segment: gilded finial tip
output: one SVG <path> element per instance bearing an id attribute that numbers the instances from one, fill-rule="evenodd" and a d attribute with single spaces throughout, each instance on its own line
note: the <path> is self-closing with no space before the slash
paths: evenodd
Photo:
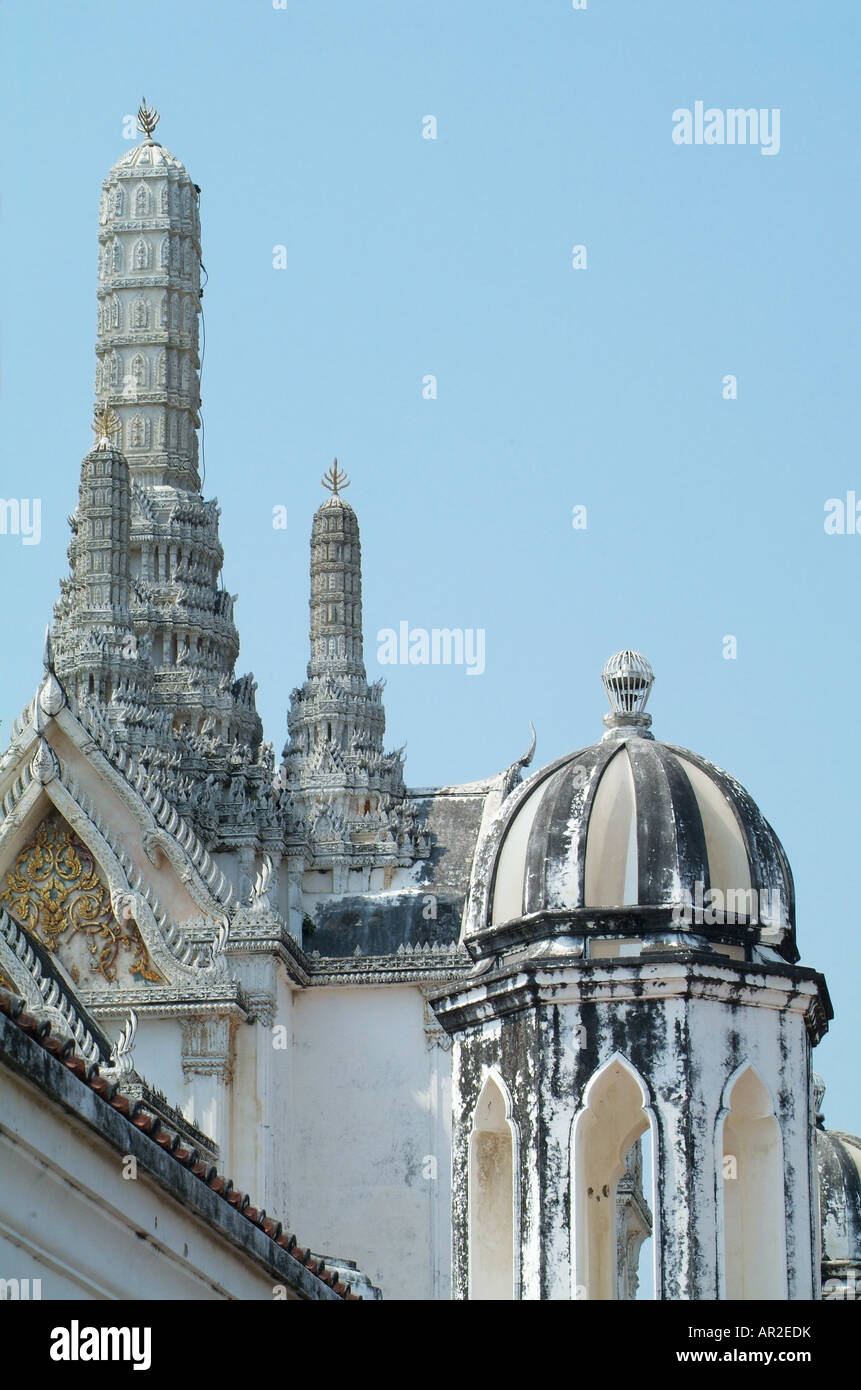
<path id="1" fill-rule="evenodd" d="M 96 437 L 96 449 L 108 449 L 112 447 L 112 437 L 118 432 L 121 423 L 117 414 L 108 404 L 100 404 L 95 409 L 93 419 L 92 428 Z"/>
<path id="2" fill-rule="evenodd" d="M 137 115 L 137 127 L 148 139 L 152 139 L 153 133 L 159 121 L 160 117 L 157 110 L 149 108 L 144 97 Z"/>
<path id="3" fill-rule="evenodd" d="M 332 492 L 333 496 L 337 496 L 340 492 L 349 486 L 350 482 L 345 472 L 339 468 L 337 457 L 333 462 L 333 464 L 321 480 L 322 485 Z"/>

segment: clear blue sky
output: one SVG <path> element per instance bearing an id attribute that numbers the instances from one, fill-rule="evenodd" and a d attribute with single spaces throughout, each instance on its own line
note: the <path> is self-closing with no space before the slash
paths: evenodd
<path id="1" fill-rule="evenodd" d="M 563 0 L 287 0 L 151 0 L 144 6 L 4 0 L 0 14 L 2 131 L 2 495 L 43 499 L 43 538 L 37 547 L 0 535 L 0 583 L 5 596 L 0 738 L 32 691 L 65 553 L 93 397 L 98 204 L 101 180 L 125 148 L 123 121 L 144 95 L 163 113 L 158 135 L 201 184 L 206 287 L 206 493 L 221 499 L 226 585 L 240 595 L 241 671 L 254 670 L 267 738 L 283 746 L 287 701 L 307 662 L 307 540 L 322 473 L 336 453 L 350 476 L 364 544 L 366 657 L 370 676 L 386 675 L 389 745 L 406 742 L 411 785 L 470 780 L 506 766 L 525 746 L 534 719 L 541 763 L 601 735 L 603 659 L 622 645 L 642 649 L 655 666 L 654 732 L 723 764 L 748 787 L 784 841 L 796 874 L 802 958 L 826 973 L 839 1016 L 816 1059 L 828 1082 L 827 1122 L 858 1133 L 859 939 L 853 865 L 858 862 L 857 599 L 861 536 L 824 534 L 824 501 L 861 488 L 858 454 L 858 18 L 855 0 L 729 0 L 717 7 L 680 0 L 589 0 L 586 12 Z M 404 619 L 413 626 L 485 629 L 488 669 L 477 678 L 456 667 L 378 667 L 375 633 Z M 709 107 L 780 108 L 781 148 L 675 145 L 671 113 L 701 100 Z M 572 245 L 587 245 L 588 269 L 571 269 Z M 288 530 L 272 530 L 272 507 L 288 506 Z M 573 505 L 588 507 L 588 530 L 571 528 Z M 721 399 L 724 375 L 738 377 L 738 400 Z M 438 400 L 421 398 L 425 374 L 439 378 Z M 438 140 L 422 140 L 423 116 L 438 118 Z M 273 246 L 285 245 L 288 269 L 273 270 Z M 724 636 L 737 638 L 737 660 L 722 658 Z"/>

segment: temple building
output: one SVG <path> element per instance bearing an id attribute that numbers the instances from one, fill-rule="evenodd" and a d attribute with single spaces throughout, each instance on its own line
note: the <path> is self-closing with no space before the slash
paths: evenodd
<path id="1" fill-rule="evenodd" d="M 363 654 L 360 524 L 337 459 L 321 480 L 327 493 L 310 525 L 310 654 L 304 681 L 292 691 L 280 761 L 263 735 L 252 674 L 238 674 L 233 598 L 222 586 L 218 504 L 203 497 L 198 463 L 201 234 L 197 188 L 184 166 L 155 139 L 157 113 L 142 105 L 139 142 L 104 180 L 100 214 L 94 441 L 83 459 L 65 577 L 45 641 L 43 670 L 0 758 L 0 1141 L 10 1179 L 0 1187 L 0 1294 L 49 1298 L 556 1300 L 853 1298 L 861 1275 L 861 1140 L 825 1130 L 812 1052 L 833 1016 L 825 980 L 798 953 L 792 873 L 779 839 L 743 787 L 700 755 L 655 739 L 646 709 L 655 676 L 640 653 L 617 652 L 602 672 L 610 710 L 597 740 L 530 774 L 536 742 L 493 776 L 456 786 L 409 788 L 401 750 L 386 751 L 382 681 L 369 682 Z"/>

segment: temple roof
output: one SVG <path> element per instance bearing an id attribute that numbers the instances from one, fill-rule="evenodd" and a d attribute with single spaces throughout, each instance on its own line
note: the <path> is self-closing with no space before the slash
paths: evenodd
<path id="1" fill-rule="evenodd" d="M 117 1082 L 101 1076 L 98 1065 L 87 1063 L 74 1046 L 51 1036 L 50 1022 L 24 1011 L 24 1001 L 0 987 L 0 1064 L 11 1066 L 44 1091 L 49 1102 L 60 1103 L 79 1115 L 109 1143 L 120 1141 L 123 1153 L 130 1154 L 180 1202 L 213 1227 L 213 1233 L 245 1246 L 251 1259 L 265 1259 L 283 1280 L 291 1285 L 301 1298 L 359 1300 L 362 1296 L 353 1293 L 321 1259 L 299 1244 L 295 1236 L 252 1204 L 249 1195 L 239 1191 L 196 1151 L 183 1147 L 182 1135 L 165 1127 L 140 1101 L 122 1093 Z M 238 1215 L 265 1238 L 265 1244 L 237 1224 Z M 42 1242 L 50 1242 L 50 1232 L 41 1232 Z"/>

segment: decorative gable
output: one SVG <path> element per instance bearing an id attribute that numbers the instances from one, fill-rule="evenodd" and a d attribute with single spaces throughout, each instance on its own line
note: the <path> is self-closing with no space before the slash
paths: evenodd
<path id="1" fill-rule="evenodd" d="M 55 810 L 41 822 L 29 843 L 19 853 L 0 890 L 0 905 L 51 952 L 57 954 L 72 980 L 101 988 L 117 984 L 163 983 L 163 977 L 154 965 L 135 922 L 127 914 L 118 922 L 112 908 L 110 891 L 91 852 Z"/>

